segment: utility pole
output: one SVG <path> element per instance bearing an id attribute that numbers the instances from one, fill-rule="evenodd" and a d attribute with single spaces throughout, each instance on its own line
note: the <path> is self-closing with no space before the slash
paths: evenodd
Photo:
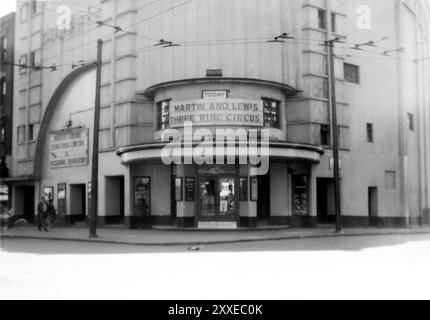
<path id="1" fill-rule="evenodd" d="M 329 49 L 330 71 L 331 95 L 331 102 L 332 124 L 333 151 L 334 173 L 334 189 L 335 205 L 336 227 L 336 232 L 341 232 L 342 228 L 341 204 L 340 185 L 340 178 L 339 155 L 339 150 L 338 143 L 339 139 L 338 134 L 337 113 L 336 90 L 335 68 L 334 63 L 334 43 L 338 41 L 337 37 L 336 39 L 330 40 L 326 42 Z"/>
<path id="2" fill-rule="evenodd" d="M 96 230 L 97 226 L 98 197 L 98 175 L 99 153 L 99 138 L 100 116 L 100 109 L 101 81 L 102 59 L 102 52 L 103 42 L 100 38 L 97 42 L 97 60 L 96 83 L 95 106 L 94 116 L 93 139 L 92 164 L 92 169 L 91 173 L 92 177 L 91 182 L 91 199 L 90 222 L 90 229 L 89 238 L 96 238 L 97 234 Z"/>

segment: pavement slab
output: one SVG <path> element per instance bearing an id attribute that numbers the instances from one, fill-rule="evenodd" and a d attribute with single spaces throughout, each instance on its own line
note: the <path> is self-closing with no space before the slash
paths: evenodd
<path id="1" fill-rule="evenodd" d="M 363 228 L 344 229 L 341 233 L 334 232 L 334 228 L 326 227 L 310 229 L 296 229 L 290 228 L 258 230 L 207 230 L 203 231 L 191 230 L 155 229 L 141 230 L 134 230 L 119 228 L 100 228 L 97 230 L 98 238 L 89 238 L 89 230 L 86 228 L 75 228 L 71 227 L 63 228 L 55 228 L 47 232 L 40 232 L 34 227 L 28 227 L 22 230 L 12 228 L 0 233 L 0 239 L 14 238 L 88 242 L 136 245 L 163 246 L 170 245 L 199 245 L 267 241 L 297 239 L 331 237 L 349 237 L 387 235 L 430 234 L 430 228 L 403 228 L 399 229 Z"/>

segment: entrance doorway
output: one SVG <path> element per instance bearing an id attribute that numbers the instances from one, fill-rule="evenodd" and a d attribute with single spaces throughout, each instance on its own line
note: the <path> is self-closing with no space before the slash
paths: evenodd
<path id="1" fill-rule="evenodd" d="M 258 190 L 257 213 L 257 217 L 260 219 L 264 220 L 269 218 L 270 216 L 270 173 L 269 171 L 266 175 L 262 176 L 258 176 Z"/>
<path id="2" fill-rule="evenodd" d="M 124 224 L 124 176 L 114 176 L 112 177 L 106 177 L 105 184 L 105 221 L 106 224 Z"/>
<path id="3" fill-rule="evenodd" d="M 318 223 L 334 223 L 336 218 L 335 215 L 334 182 L 334 178 L 317 178 L 317 219 Z"/>
<path id="4" fill-rule="evenodd" d="M 15 188 L 15 198 L 14 209 L 17 215 L 21 216 L 25 219 L 30 222 L 34 222 L 35 214 L 35 187 L 27 185 L 28 186 L 19 186 Z"/>
<path id="5" fill-rule="evenodd" d="M 231 222 L 237 220 L 236 209 L 236 199 L 235 188 L 236 184 L 235 177 L 231 176 L 217 177 L 213 176 L 204 176 L 200 178 L 200 208 L 199 221 L 212 222 Z"/>
<path id="6" fill-rule="evenodd" d="M 86 213 L 86 184 L 75 184 L 70 186 L 70 221 L 72 224 L 78 222 L 82 222 L 86 221 L 87 214 Z"/>

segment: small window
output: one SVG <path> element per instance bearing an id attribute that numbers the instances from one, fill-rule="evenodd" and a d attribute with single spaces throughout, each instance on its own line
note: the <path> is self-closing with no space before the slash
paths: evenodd
<path id="1" fill-rule="evenodd" d="M 30 51 L 29 67 L 34 68 L 36 70 L 40 67 L 39 60 L 39 52 L 37 51 L 32 51 L 31 53 Z"/>
<path id="2" fill-rule="evenodd" d="M 23 4 L 20 8 L 20 20 L 21 22 L 25 22 L 27 20 L 28 16 L 28 4 L 27 3 Z"/>
<path id="3" fill-rule="evenodd" d="M 38 13 L 38 9 L 37 2 L 35 1 L 31 1 L 31 13 L 32 15 L 36 15 Z"/>
<path id="4" fill-rule="evenodd" d="M 280 101 L 275 100 L 271 99 L 263 99 L 264 111 L 264 125 L 265 127 L 274 128 L 280 128 L 280 119 L 279 115 L 280 109 Z"/>
<path id="5" fill-rule="evenodd" d="M 166 100 L 168 101 L 164 101 L 157 103 L 157 130 L 164 130 L 168 128 L 169 126 L 169 113 L 170 101 Z"/>
<path id="6" fill-rule="evenodd" d="M 410 113 L 408 113 L 407 118 L 407 120 L 408 124 L 407 124 L 410 131 L 414 131 L 415 127 L 414 120 L 414 115 Z"/>
<path id="7" fill-rule="evenodd" d="M 18 144 L 21 144 L 25 142 L 25 126 L 21 126 L 17 128 L 17 140 Z"/>
<path id="8" fill-rule="evenodd" d="M 7 86 L 5 77 L 1 77 L 0 80 L 0 105 L 3 105 L 5 101 L 6 92 L 7 90 Z"/>
<path id="9" fill-rule="evenodd" d="M 6 59 L 7 47 L 8 46 L 7 41 L 7 37 L 5 36 L 1 38 L 1 44 L 2 48 L 1 46 L 0 56 L 0 60 L 4 60 Z"/>
<path id="10" fill-rule="evenodd" d="M 367 134 L 367 142 L 369 143 L 373 143 L 374 141 L 374 131 L 373 124 L 369 123 L 368 122 L 366 126 Z"/>
<path id="11" fill-rule="evenodd" d="M 337 15 L 335 13 L 331 13 L 331 30 L 334 34 L 337 30 Z"/>
<path id="12" fill-rule="evenodd" d="M 325 10 L 319 9 L 318 12 L 318 28 L 321 29 L 327 29 L 326 12 Z"/>
<path id="13" fill-rule="evenodd" d="M 19 58 L 19 65 L 20 65 L 19 69 L 19 73 L 21 74 L 26 73 L 27 67 L 28 69 L 27 60 L 27 55 L 24 55 Z"/>
<path id="14" fill-rule="evenodd" d="M 2 126 L 0 130 L 0 141 L 3 142 L 5 141 L 5 127 Z"/>
<path id="15" fill-rule="evenodd" d="M 395 190 L 396 188 L 396 180 L 395 175 L 396 177 L 396 172 L 394 171 L 386 171 L 385 174 L 385 181 L 386 189 L 389 190 Z"/>
<path id="16" fill-rule="evenodd" d="M 31 123 L 28 127 L 28 139 L 29 141 L 33 141 L 34 139 L 34 125 L 32 124 Z"/>
<path id="17" fill-rule="evenodd" d="M 344 63 L 344 77 L 346 81 L 353 83 L 359 84 L 360 82 L 359 70 L 359 66 L 354 65 L 350 64 Z"/>
<path id="18" fill-rule="evenodd" d="M 322 124 L 320 128 L 320 141 L 321 145 L 325 146 L 329 146 L 330 144 L 330 126 L 326 124 Z"/>

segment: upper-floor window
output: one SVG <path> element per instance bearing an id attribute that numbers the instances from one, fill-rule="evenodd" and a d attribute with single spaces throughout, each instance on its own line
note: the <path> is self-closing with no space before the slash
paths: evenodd
<path id="1" fill-rule="evenodd" d="M 158 102 L 156 106 L 157 108 L 157 130 L 164 130 L 168 128 L 169 126 L 169 111 L 170 103 L 169 99 L 164 101 Z"/>
<path id="2" fill-rule="evenodd" d="M 24 3 L 20 8 L 20 22 L 25 22 L 28 18 L 28 3 Z"/>
<path id="3" fill-rule="evenodd" d="M 368 122 L 366 126 L 367 134 L 367 142 L 369 143 L 373 143 L 374 141 L 374 133 L 373 124 L 369 123 Z"/>
<path id="4" fill-rule="evenodd" d="M 321 29 L 327 29 L 327 23 L 326 14 L 326 10 L 320 9 L 318 11 L 318 28 Z"/>
<path id="5" fill-rule="evenodd" d="M 414 131 L 415 127 L 414 120 L 414 115 L 412 113 L 408 113 L 407 118 L 407 122 L 408 128 L 410 131 Z"/>
<path id="6" fill-rule="evenodd" d="M 1 41 L 0 59 L 0 61 L 6 59 L 7 47 L 8 45 L 7 40 L 7 36 L 3 36 L 5 37 L 2 37 L 0 41 Z"/>
<path id="7" fill-rule="evenodd" d="M 261 100 L 263 100 L 264 112 L 264 127 L 280 128 L 280 115 L 279 117 L 280 109 L 280 101 L 275 100 L 271 99 L 265 99 L 265 98 Z"/>
<path id="8" fill-rule="evenodd" d="M 331 31 L 335 33 L 336 31 L 337 33 L 337 15 L 335 13 L 331 13 Z"/>
<path id="9" fill-rule="evenodd" d="M 25 73 L 28 67 L 27 62 L 27 55 L 23 55 L 19 58 L 19 62 L 18 62 L 20 66 L 19 69 L 19 73 L 21 74 Z"/>
<path id="10" fill-rule="evenodd" d="M 33 141 L 34 139 L 34 125 L 32 124 L 31 123 L 28 127 L 28 139 L 29 141 Z"/>
<path id="11" fill-rule="evenodd" d="M 359 84 L 360 82 L 359 66 L 354 65 L 350 64 L 344 63 L 344 79 L 349 82 Z"/>
<path id="12" fill-rule="evenodd" d="M 320 128 L 320 144 L 324 146 L 329 146 L 330 144 L 330 126 L 327 124 L 322 124 Z"/>
<path id="13" fill-rule="evenodd" d="M 5 101 L 6 94 L 7 88 L 6 79 L 4 76 L 0 78 L 0 105 L 3 105 Z"/>
<path id="14" fill-rule="evenodd" d="M 31 53 L 30 51 L 29 67 L 37 69 L 41 65 L 39 64 L 40 58 L 39 51 L 32 51 Z"/>
<path id="15" fill-rule="evenodd" d="M 32 15 L 36 15 L 38 12 L 38 8 L 37 1 L 31 1 L 31 13 Z"/>
<path id="16" fill-rule="evenodd" d="M 25 126 L 21 126 L 17 128 L 17 140 L 18 144 L 21 144 L 25 142 Z"/>

